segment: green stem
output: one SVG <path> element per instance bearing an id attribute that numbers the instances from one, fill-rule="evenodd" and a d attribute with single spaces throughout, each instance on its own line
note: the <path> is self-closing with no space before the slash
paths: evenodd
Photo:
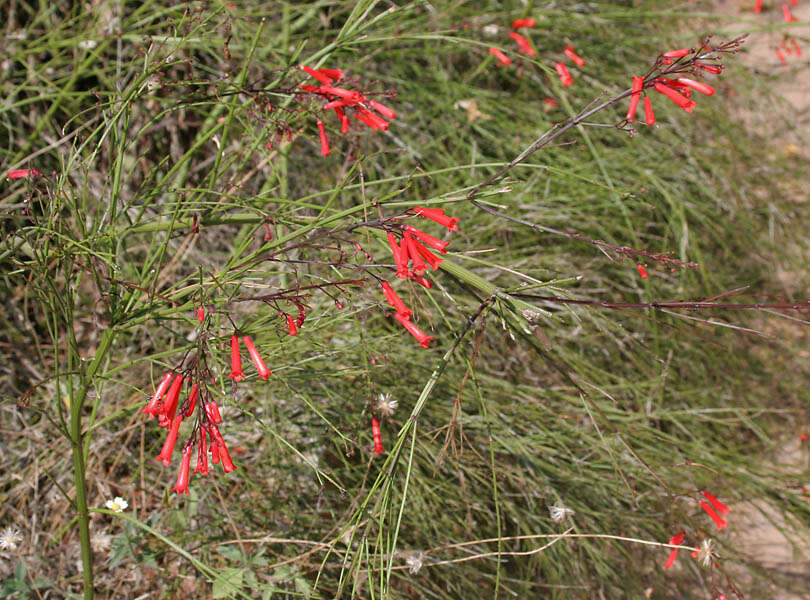
<path id="1" fill-rule="evenodd" d="M 94 595 L 93 574 L 93 559 L 90 539 L 85 470 L 85 457 L 81 419 L 83 405 L 94 378 L 102 362 L 114 339 L 115 329 L 111 327 L 105 329 L 93 360 L 88 367 L 82 379 L 82 384 L 77 393 L 70 398 L 70 436 L 73 453 L 74 483 L 76 492 L 76 500 L 75 505 L 77 514 L 83 571 L 84 595 L 85 600 L 92 600 Z"/>

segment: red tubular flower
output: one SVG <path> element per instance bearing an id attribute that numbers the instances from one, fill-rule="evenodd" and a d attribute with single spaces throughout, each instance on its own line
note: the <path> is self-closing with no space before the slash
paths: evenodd
<path id="1" fill-rule="evenodd" d="M 197 461 L 194 473 L 198 473 L 201 475 L 208 475 L 206 434 L 204 428 L 200 428 Z"/>
<path id="2" fill-rule="evenodd" d="M 544 99 L 544 102 L 551 107 L 555 107 L 558 105 L 557 101 L 552 98 L 548 97 Z"/>
<path id="3" fill-rule="evenodd" d="M 341 133 L 346 134 L 349 128 L 349 120 L 344 111 L 339 106 L 334 108 L 336 115 L 340 121 L 341 125 Z"/>
<path id="4" fill-rule="evenodd" d="M 647 274 L 645 267 L 640 264 L 637 265 L 637 266 L 639 274 L 642 279 L 647 279 L 648 277 L 648 272 Z"/>
<path id="5" fill-rule="evenodd" d="M 212 453 L 215 446 L 217 449 L 217 460 L 222 462 L 223 471 L 226 473 L 230 472 L 236 469 L 236 468 L 231 460 L 227 447 L 221 434 L 216 426 L 213 425 L 209 427 L 209 432 L 211 436 Z"/>
<path id="6" fill-rule="evenodd" d="M 458 218 L 445 216 L 443 209 L 436 209 L 420 207 L 415 207 L 411 210 L 418 215 L 430 219 L 439 224 L 446 227 L 449 231 L 458 231 L 457 223 L 461 220 Z"/>
<path id="7" fill-rule="evenodd" d="M 656 82 L 653 87 L 660 93 L 666 96 L 676 104 L 687 112 L 691 112 L 695 105 L 695 102 L 686 98 L 675 90 L 665 85 Z"/>
<path id="8" fill-rule="evenodd" d="M 219 448 L 215 442 L 213 436 L 211 436 L 210 450 L 212 456 L 211 461 L 214 466 L 220 463 Z"/>
<path id="9" fill-rule="evenodd" d="M 504 66 L 509 66 L 511 63 L 511 59 L 507 56 L 500 50 L 494 47 L 489 47 L 489 53 L 495 56 L 500 63 Z"/>
<path id="10" fill-rule="evenodd" d="M 691 50 L 687 49 L 679 49 L 677 50 L 669 51 L 662 54 L 663 58 L 680 58 L 689 54 Z"/>
<path id="11" fill-rule="evenodd" d="M 324 111 L 325 110 L 341 108 L 348 106 L 352 106 L 358 103 L 353 100 L 340 99 L 338 100 L 334 100 L 329 102 L 323 106 Z"/>
<path id="12" fill-rule="evenodd" d="M 791 13 L 789 5 L 785 3 L 782 6 L 782 11 L 784 20 L 787 24 L 792 21 L 797 20 Z"/>
<path id="13" fill-rule="evenodd" d="M 407 254 L 403 255 L 403 251 L 400 247 L 393 233 L 388 231 L 387 236 L 392 251 L 396 269 L 396 276 L 399 278 L 406 279 L 409 275 L 407 264 Z"/>
<path id="14" fill-rule="evenodd" d="M 763 0 L 756 0 L 753 11 L 756 13 L 761 13 Z"/>
<path id="15" fill-rule="evenodd" d="M 159 384 L 152 398 L 143 409 L 142 414 L 148 414 L 152 416 L 152 419 L 158 413 L 160 401 L 168 388 L 169 388 L 171 380 L 174 375 L 171 371 L 166 373 L 164 377 Z"/>
<path id="16" fill-rule="evenodd" d="M 395 312 L 394 316 L 405 328 L 410 333 L 415 337 L 420 344 L 422 348 L 429 348 L 429 342 L 434 340 L 434 338 L 429 336 L 423 332 L 408 319 Z"/>
<path id="17" fill-rule="evenodd" d="M 446 254 L 449 241 L 442 241 L 426 233 L 411 226 L 406 226 L 406 230 L 410 232 L 414 236 L 424 243 L 438 251 L 442 254 Z"/>
<path id="18" fill-rule="evenodd" d="M 573 82 L 573 78 L 570 74 L 566 66 L 561 61 L 555 64 L 555 69 L 560 76 L 562 85 L 566 87 L 570 86 Z"/>
<path id="19" fill-rule="evenodd" d="M 707 84 L 683 77 L 679 77 L 676 81 L 689 87 L 705 95 L 711 96 L 715 93 L 715 89 L 711 86 Z"/>
<path id="20" fill-rule="evenodd" d="M 319 68 L 318 71 L 322 74 L 335 80 L 338 81 L 344 78 L 344 72 L 340 69 L 323 68 Z"/>
<path id="21" fill-rule="evenodd" d="M 721 74 L 724 67 L 717 65 L 707 65 L 699 62 L 695 62 L 696 66 L 709 73 L 716 74 Z"/>
<path id="22" fill-rule="evenodd" d="M 205 310 L 203 306 L 199 306 L 197 309 L 196 314 L 197 319 L 201 324 L 204 320 L 205 316 Z"/>
<path id="23" fill-rule="evenodd" d="M 161 451 L 156 458 L 157 461 L 161 462 L 167 467 L 170 463 L 173 452 L 177 439 L 180 425 L 183 419 L 183 415 L 177 415 L 173 420 Z"/>
<path id="24" fill-rule="evenodd" d="M 397 295 L 388 282 L 384 281 L 381 284 L 385 298 L 392 307 L 396 309 L 396 312 L 406 318 L 408 318 L 414 314 L 404 303 L 398 295 Z"/>
<path id="25" fill-rule="evenodd" d="M 564 49 L 564 54 L 578 66 L 581 67 L 585 66 L 585 61 L 579 56 L 575 53 L 575 48 L 572 46 L 566 46 Z"/>
<path id="26" fill-rule="evenodd" d="M 267 380 L 269 375 L 273 374 L 266 366 L 249 336 L 244 336 L 243 340 L 247 348 L 252 360 L 258 371 L 261 379 Z"/>
<path id="27" fill-rule="evenodd" d="M 641 77 L 633 76 L 632 93 L 630 101 L 630 105 L 625 120 L 630 121 L 634 120 L 635 115 L 639 101 L 641 97 L 641 91 L 643 87 L 644 79 Z"/>
<path id="28" fill-rule="evenodd" d="M 432 288 L 432 284 L 427 278 L 419 276 L 413 275 L 412 279 L 422 286 L 428 289 Z"/>
<path id="29" fill-rule="evenodd" d="M 293 336 L 297 336 L 297 332 L 296 323 L 292 316 L 288 315 L 286 316 L 288 325 L 289 335 Z"/>
<path id="30" fill-rule="evenodd" d="M 157 414 L 159 426 L 164 427 L 168 427 L 171 423 L 175 415 L 183 380 L 183 375 L 178 375 L 173 382 L 166 396 L 162 405 Z"/>
<path id="31" fill-rule="evenodd" d="M 228 379 L 232 379 L 236 382 L 243 380 L 245 376 L 242 370 L 241 357 L 239 345 L 239 340 L 237 335 L 233 334 L 230 341 L 231 347 L 231 365 L 232 369 Z"/>
<path id="32" fill-rule="evenodd" d="M 413 242 L 416 249 L 420 255 L 423 260 L 435 271 L 438 267 L 444 260 L 435 255 L 426 248 L 418 241 L 414 239 Z"/>
<path id="33" fill-rule="evenodd" d="M 783 53 L 780 48 L 776 48 L 775 52 L 780 63 L 786 63 L 786 59 Z"/>
<path id="34" fill-rule="evenodd" d="M 368 116 L 372 114 L 368 111 L 365 112 L 360 111 L 353 113 L 354 117 L 361 122 L 372 129 L 376 130 L 380 129 L 379 124 L 373 119 Z"/>
<path id="35" fill-rule="evenodd" d="M 321 154 L 325 157 L 329 155 L 330 151 L 328 140 L 326 134 L 324 123 L 319 119 L 317 119 L 317 126 L 319 131 L 321 150 Z"/>
<path id="36" fill-rule="evenodd" d="M 190 417 L 193 413 L 196 406 L 198 395 L 198 384 L 194 383 L 192 387 L 189 398 L 188 403 L 188 408 L 183 412 L 184 417 Z"/>
<path id="37" fill-rule="evenodd" d="M 512 25 L 512 29 L 517 29 L 526 27 L 527 28 L 534 28 L 536 23 L 534 18 L 527 18 L 525 19 L 519 19 L 513 20 Z"/>
<path id="38" fill-rule="evenodd" d="M 7 176 L 9 180 L 17 179 L 26 177 L 31 176 L 37 176 L 42 174 L 34 169 L 16 169 L 8 172 Z"/>
<path id="39" fill-rule="evenodd" d="M 374 452 L 376 456 L 384 452 L 382 441 L 381 432 L 378 420 L 372 416 L 372 431 L 374 446 Z"/>
<path id="40" fill-rule="evenodd" d="M 413 263 L 413 270 L 416 275 L 423 275 L 425 271 L 425 264 L 416 247 L 415 242 L 409 232 L 405 231 L 403 235 L 403 247 L 407 249 L 408 255 Z"/>
<path id="41" fill-rule="evenodd" d="M 323 84 L 329 85 L 333 82 L 333 78 L 319 70 L 313 69 L 305 65 L 300 65 L 300 69 L 304 71 L 318 81 Z"/>
<path id="42" fill-rule="evenodd" d="M 204 403 L 204 409 L 207 416 L 211 423 L 218 424 L 222 422 L 221 415 L 218 406 L 214 400 L 210 400 Z"/>
<path id="43" fill-rule="evenodd" d="M 175 487 L 171 490 L 179 494 L 184 494 L 189 495 L 188 486 L 190 478 L 190 464 L 192 447 L 190 445 L 185 448 L 184 449 L 181 463 Z"/>
<path id="44" fill-rule="evenodd" d="M 383 116 L 388 119 L 395 119 L 396 115 L 395 111 L 384 105 L 374 100 L 370 100 L 369 105 Z"/>
<path id="45" fill-rule="evenodd" d="M 518 33 L 514 32 L 510 32 L 508 36 L 515 41 L 519 48 L 518 52 L 530 56 L 535 56 L 536 52 L 532 46 L 530 40 L 524 36 Z"/>
<path id="46" fill-rule="evenodd" d="M 679 549 L 673 549 L 670 554 L 664 566 L 665 570 L 666 569 L 670 568 L 674 563 L 678 555 Z M 685 531 L 682 531 L 669 539 L 669 544 L 674 545 L 680 545 L 683 541 L 685 535 Z"/>
<path id="47" fill-rule="evenodd" d="M 322 93 L 320 87 L 307 84 L 302 84 L 298 87 L 303 90 L 308 92 L 317 93 Z"/>
<path id="48" fill-rule="evenodd" d="M 384 131 L 388 129 L 389 123 L 384 119 L 376 114 L 372 112 L 367 109 L 361 107 L 357 109 L 359 113 L 363 114 L 369 121 L 373 122 L 375 128 Z"/>
<path id="49" fill-rule="evenodd" d="M 720 532 L 728 523 L 719 515 L 704 501 L 700 501 L 700 507 L 711 517 Z"/>
<path id="50" fill-rule="evenodd" d="M 723 516 L 727 515 L 730 509 L 725 504 L 720 501 L 715 497 L 707 492 L 703 491 L 700 493 L 709 501 L 716 511 L 723 515 Z"/>
<path id="51" fill-rule="evenodd" d="M 348 90 L 344 88 L 336 87 L 329 85 L 323 85 L 318 88 L 319 91 L 352 101 L 353 105 L 354 104 L 364 101 L 363 95 L 356 91 Z"/>
<path id="52" fill-rule="evenodd" d="M 655 117 L 652 106 L 651 102 L 648 96 L 645 96 L 643 99 L 644 108 L 645 112 L 645 121 L 648 126 L 653 126 L 655 123 Z"/>

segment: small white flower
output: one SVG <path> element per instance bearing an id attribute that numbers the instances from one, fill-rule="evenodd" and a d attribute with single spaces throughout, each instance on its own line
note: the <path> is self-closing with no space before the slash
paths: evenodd
<path id="1" fill-rule="evenodd" d="M 712 539 L 706 538 L 701 542 L 701 546 L 697 551 L 697 558 L 702 564 L 705 567 L 709 566 L 713 559 L 717 557 L 717 555 L 714 550 L 714 543 Z"/>
<path id="2" fill-rule="evenodd" d="M 83 40 L 78 43 L 79 48 L 85 50 L 90 50 L 96 48 L 98 44 L 97 40 L 86 39 L 88 40 Z"/>
<path id="3" fill-rule="evenodd" d="M 108 500 L 105 505 L 108 509 L 118 513 L 123 512 L 128 506 L 128 502 L 120 497 L 116 497 L 112 500 Z"/>
<path id="4" fill-rule="evenodd" d="M 421 569 L 424 563 L 425 556 L 423 552 L 410 552 L 406 557 L 406 563 L 410 574 L 417 574 Z"/>
<path id="5" fill-rule="evenodd" d="M 493 37 L 499 34 L 500 29 L 498 25 L 494 24 L 490 24 L 483 27 L 482 31 L 486 36 Z"/>
<path id="6" fill-rule="evenodd" d="M 8 526 L 0 534 L 0 549 L 7 550 L 15 550 L 23 538 L 19 531 L 16 528 Z"/>
<path id="7" fill-rule="evenodd" d="M 565 520 L 575 514 L 573 510 L 568 508 L 560 504 L 556 504 L 548 507 L 552 521 L 557 522 L 561 522 Z"/>
<path id="8" fill-rule="evenodd" d="M 398 405 L 398 401 L 391 398 L 391 395 L 387 393 L 380 393 L 378 396 L 375 408 L 382 416 L 389 417 L 393 415 Z"/>

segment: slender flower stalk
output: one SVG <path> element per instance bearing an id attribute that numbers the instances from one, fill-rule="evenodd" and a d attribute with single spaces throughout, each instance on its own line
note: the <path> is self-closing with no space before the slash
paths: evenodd
<path id="1" fill-rule="evenodd" d="M 243 340 L 253 362 L 257 369 L 261 379 L 267 380 L 269 375 L 273 374 L 266 366 L 249 336 L 244 336 Z"/>
<path id="2" fill-rule="evenodd" d="M 236 382 L 242 381 L 245 377 L 242 369 L 241 357 L 239 343 L 239 339 L 237 335 L 233 334 L 230 341 L 231 349 L 231 372 L 227 379 L 232 379 Z"/>

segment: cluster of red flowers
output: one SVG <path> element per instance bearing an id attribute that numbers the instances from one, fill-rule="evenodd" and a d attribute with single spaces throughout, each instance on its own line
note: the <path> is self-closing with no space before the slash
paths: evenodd
<path id="1" fill-rule="evenodd" d="M 715 89 L 708 84 L 685 77 L 678 77 L 674 79 L 658 76 L 647 79 L 633 75 L 632 91 L 629 108 L 625 119 L 629 122 L 634 120 L 638 105 L 643 96 L 643 100 L 645 115 L 645 123 L 649 126 L 655 125 L 655 116 L 650 98 L 644 92 L 645 88 L 652 87 L 687 112 L 692 113 L 696 104 L 691 98 L 693 90 L 709 96 L 715 94 Z M 662 64 L 669 64 L 692 53 L 690 49 L 680 49 L 662 53 Z M 705 64 L 695 61 L 695 68 L 712 73 L 721 73 L 722 66 Z"/>
<path id="2" fill-rule="evenodd" d="M 346 134 L 349 129 L 350 122 L 349 115 L 353 115 L 355 119 L 372 129 L 386 131 L 390 123 L 386 119 L 393 120 L 396 115 L 395 111 L 381 103 L 367 97 L 358 91 L 334 86 L 333 84 L 343 79 L 344 75 L 343 70 L 324 68 L 314 69 L 302 64 L 299 68 L 318 81 L 321 85 L 317 86 L 303 84 L 299 87 L 304 91 L 316 94 L 328 101 L 323 105 L 323 110 L 334 110 L 341 127 L 341 133 Z M 323 156 L 329 155 L 330 149 L 325 126 L 322 120 L 318 119 L 316 123 L 319 131 L 321 150 Z"/>
<path id="3" fill-rule="evenodd" d="M 386 234 L 393 254 L 397 277 L 403 279 L 411 278 L 424 287 L 430 288 L 432 284 L 423 276 L 427 267 L 436 270 L 443 260 L 428 249 L 426 245 L 444 254 L 449 243 L 438 239 L 427 233 L 408 225 L 398 229 L 403 236 L 400 244 L 392 230 Z M 429 342 L 434 339 L 423 332 L 409 320 L 413 313 L 398 296 L 388 282 L 382 281 L 382 287 L 386 300 L 396 310 L 394 316 L 417 340 L 423 348 L 429 348 Z M 414 214 L 434 221 L 452 231 L 457 231 L 458 218 L 446 216 L 443 209 L 416 207 L 411 209 Z"/>
<path id="4" fill-rule="evenodd" d="M 208 375 L 195 377 L 197 381 L 192 383 L 192 369 L 184 374 L 174 370 L 167 372 L 142 412 L 158 419 L 159 426 L 167 429 L 167 435 L 157 460 L 166 466 L 170 465 L 182 421 L 197 414 L 193 431 L 183 446 L 181 463 L 174 491 L 179 494 L 187 494 L 191 474 L 190 465 L 193 448 L 197 444 L 197 459 L 194 473 L 208 475 L 208 455 L 210 451 L 212 465 L 221 464 L 224 472 L 228 473 L 236 469 L 232 461 L 227 447 L 218 427 L 222 420 L 219 408 L 207 386 L 207 380 L 214 380 Z M 245 376 L 242 370 L 238 336 L 234 334 L 231 339 L 231 373 L 228 378 L 236 382 L 243 380 Z M 260 377 L 266 380 L 272 373 L 266 366 L 249 336 L 244 336 L 243 341 Z M 179 400 L 184 383 L 190 387 L 187 399 L 181 404 Z M 204 320 L 204 308 L 200 306 L 197 310 L 198 319 Z"/>
<path id="5" fill-rule="evenodd" d="M 714 496 L 706 491 L 702 491 L 701 494 L 708 502 L 701 500 L 699 505 L 709 516 L 713 520 L 719 531 L 726 527 L 727 523 L 722 517 L 728 514 L 730 508 L 723 503 Z M 684 540 L 686 533 L 685 531 L 681 531 L 668 540 L 670 545 L 680 545 Z M 673 565 L 680 550 L 676 548 L 671 551 L 665 563 L 664 567 L 669 568 Z M 699 548 L 694 548 L 692 554 L 693 558 L 697 557 L 700 550 Z"/>
<path id="6" fill-rule="evenodd" d="M 564 63 L 560 61 L 555 65 L 555 69 L 559 75 L 563 86 L 568 87 L 573 84 L 574 80 Z M 575 48 L 572 46 L 566 46 L 562 52 L 579 67 L 583 67 L 585 65 L 585 61 L 575 53 Z"/>
<path id="7" fill-rule="evenodd" d="M 794 54 L 798 57 L 802 56 L 802 52 L 799 42 L 791 36 L 787 35 L 784 40 L 775 47 L 774 50 L 778 60 L 783 64 L 787 62 L 786 55 Z M 799 0 L 790 0 L 790 4 L 784 2 L 781 7 L 782 16 L 785 23 L 793 22 L 800 20 L 791 12 L 790 5 L 797 6 Z M 753 11 L 758 14 L 762 12 L 763 4 L 763 0 L 756 0 Z"/>

